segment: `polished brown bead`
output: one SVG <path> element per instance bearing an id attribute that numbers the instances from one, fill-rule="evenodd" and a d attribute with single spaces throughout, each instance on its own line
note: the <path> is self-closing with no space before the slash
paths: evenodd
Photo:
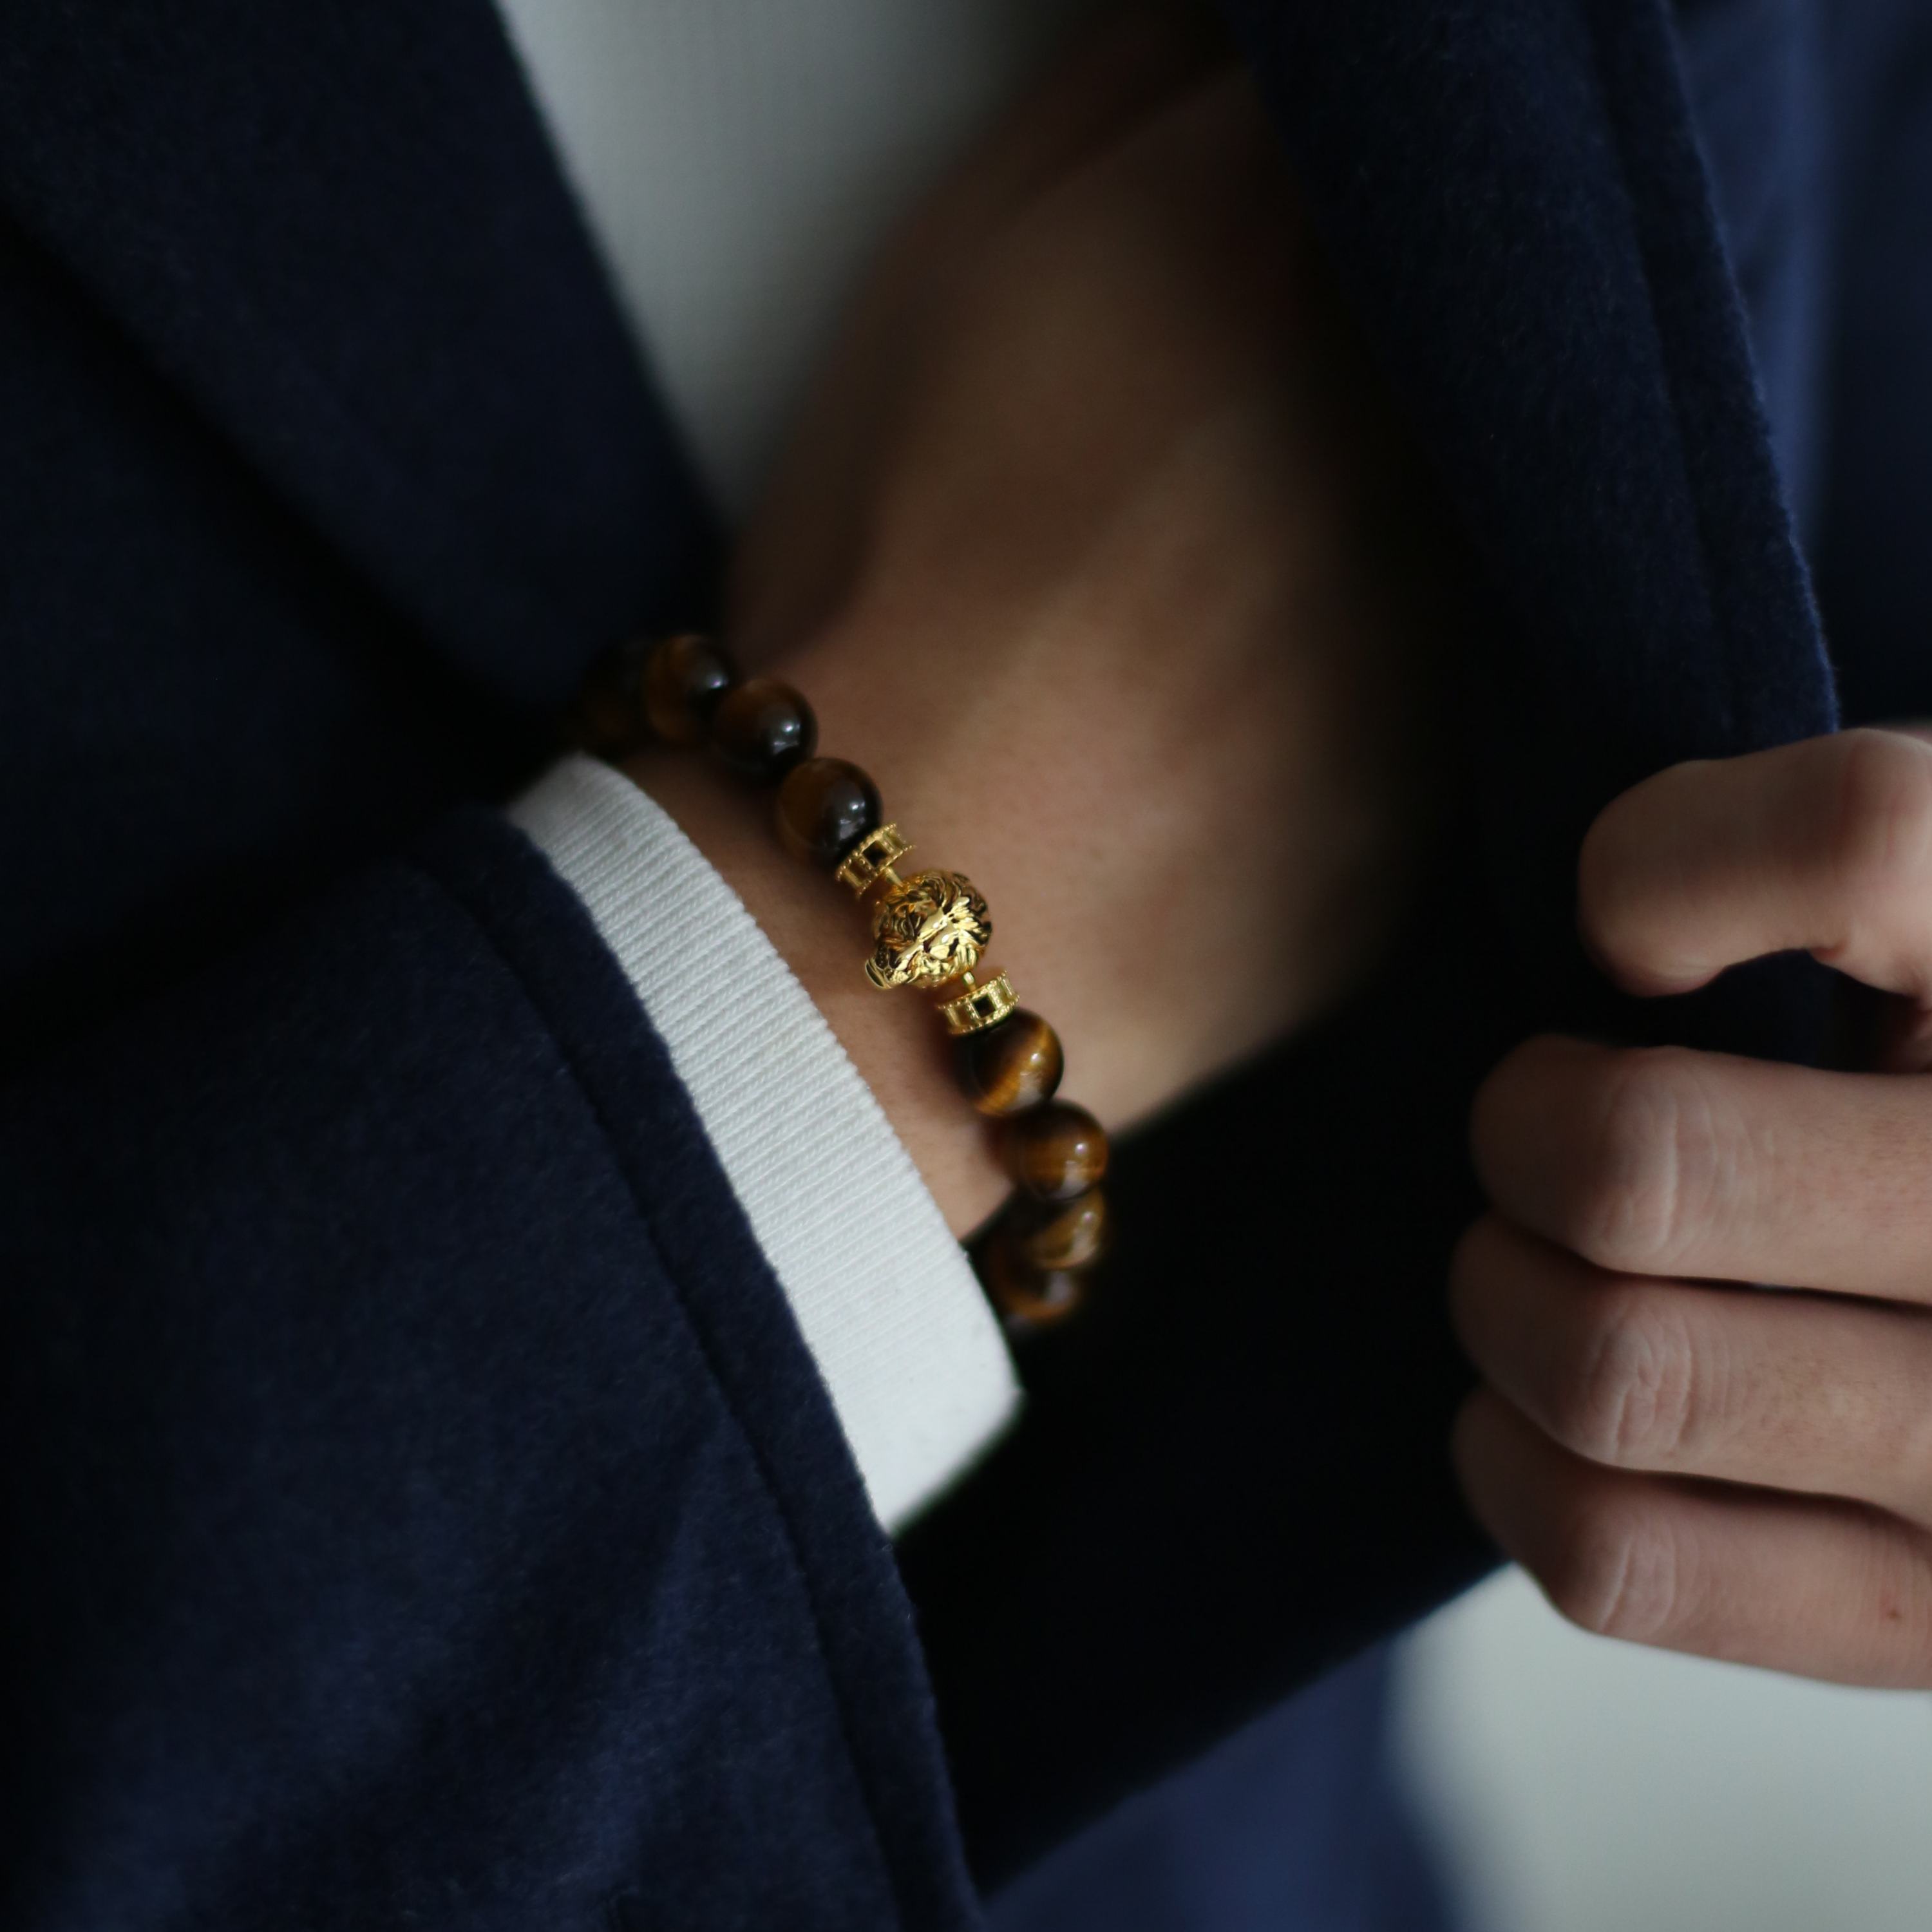
<path id="1" fill-rule="evenodd" d="M 709 740 L 714 752 L 732 771 L 749 781 L 775 783 L 815 751 L 818 734 L 816 718 L 806 699 L 793 687 L 778 679 L 760 676 L 746 680 L 728 692 L 712 712 Z"/>
<path id="2" fill-rule="evenodd" d="M 1064 1070 L 1062 1048 L 1053 1028 L 1041 1017 L 1023 1008 L 992 1026 L 958 1040 L 954 1050 L 958 1081 L 968 1100 L 981 1112 L 997 1117 L 1016 1114 L 1051 1100 L 1059 1084 Z"/>
<path id="3" fill-rule="evenodd" d="M 1102 1258 L 1108 1244 L 1111 1228 L 1108 1204 L 1103 1190 L 1094 1187 L 1066 1203 L 1049 1203 L 1017 1198 L 1004 1216 L 1000 1236 L 1016 1258 L 1042 1274 L 1090 1268 Z"/>
<path id="4" fill-rule="evenodd" d="M 1009 1120 L 1001 1139 L 1007 1169 L 1017 1185 L 1037 1201 L 1069 1202 L 1102 1180 L 1109 1156 L 1108 1138 L 1097 1121 L 1084 1109 L 1068 1102 L 1051 1100 Z"/>
<path id="5" fill-rule="evenodd" d="M 645 667 L 656 646 L 649 638 L 631 638 L 600 656 L 586 674 L 570 716 L 568 726 L 571 741 L 598 758 L 615 759 L 639 747 L 650 735 L 643 703 L 642 682 Z"/>
<path id="6" fill-rule="evenodd" d="M 871 779 L 857 766 L 836 758 L 812 758 L 795 766 L 784 778 L 775 802 L 775 825 L 781 842 L 794 858 L 830 868 L 837 866 L 851 845 L 880 824 L 880 795 Z"/>
<path id="7" fill-rule="evenodd" d="M 738 680 L 730 659 L 710 638 L 700 634 L 688 633 L 669 638 L 658 645 L 649 658 L 644 674 L 644 708 L 651 727 L 660 738 L 671 744 L 689 746 L 700 743 L 719 702 Z"/>
<path id="8" fill-rule="evenodd" d="M 1010 1334 L 1022 1334 L 1064 1321 L 1078 1310 L 1085 1298 L 1090 1277 L 1085 1272 L 1070 1270 L 1042 1270 L 1033 1267 L 1015 1252 L 999 1228 L 979 1248 L 974 1258 L 982 1284 Z"/>

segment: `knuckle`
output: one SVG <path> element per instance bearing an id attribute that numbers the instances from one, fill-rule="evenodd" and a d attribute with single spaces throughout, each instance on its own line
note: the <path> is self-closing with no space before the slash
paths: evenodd
<path id="1" fill-rule="evenodd" d="M 1540 1581 L 1553 1606 L 1569 1621 L 1596 1634 L 1640 1642 L 1658 1642 L 1682 1621 L 1684 1607 L 1685 1566 L 1677 1539 L 1668 1528 L 1629 1497 L 1601 1494 L 1584 1501 Z"/>
<path id="2" fill-rule="evenodd" d="M 1836 810 L 1831 821 L 1829 862 L 1847 898 L 1853 903 L 1889 897 L 1903 886 L 1922 880 L 1932 860 L 1932 748 L 1897 734 L 1861 730 L 1845 734 L 1840 745 Z"/>
<path id="3" fill-rule="evenodd" d="M 1597 1292 L 1586 1324 L 1584 1346 L 1574 1377 L 1559 1397 L 1554 1424 L 1559 1439 L 1577 1453 L 1600 1462 L 1639 1468 L 1666 1466 L 1676 1460 L 1693 1431 L 1697 1393 L 1696 1364 L 1688 1329 L 1670 1292 L 1618 1286 Z"/>
<path id="4" fill-rule="evenodd" d="M 1666 1272 L 1708 1189 L 1711 1119 L 1691 1055 L 1679 1048 L 1636 1050 L 1612 1056 L 1605 1065 L 1560 1240 L 1588 1259 L 1612 1271 L 1642 1274 Z"/>

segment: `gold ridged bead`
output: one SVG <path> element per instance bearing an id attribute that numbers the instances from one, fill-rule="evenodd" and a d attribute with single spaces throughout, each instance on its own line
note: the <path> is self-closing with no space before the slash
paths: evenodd
<path id="1" fill-rule="evenodd" d="M 897 824 L 887 824 L 868 833 L 847 856 L 833 876 L 854 891 L 855 896 L 861 898 L 881 877 L 894 877 L 890 870 L 898 860 L 914 849 L 904 838 Z"/>

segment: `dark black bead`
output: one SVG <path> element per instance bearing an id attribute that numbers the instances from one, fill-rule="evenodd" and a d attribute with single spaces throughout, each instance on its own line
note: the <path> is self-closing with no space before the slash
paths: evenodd
<path id="1" fill-rule="evenodd" d="M 708 637 L 690 632 L 664 640 L 651 654 L 644 674 L 644 708 L 652 730 L 668 743 L 689 746 L 701 742 L 713 712 L 738 679 L 730 659 Z"/>
<path id="2" fill-rule="evenodd" d="M 751 781 L 775 783 L 815 751 L 818 733 L 815 718 L 808 702 L 794 688 L 776 679 L 757 676 L 737 686 L 724 697 L 712 716 L 709 742 L 720 759 L 738 776 Z"/>
<path id="3" fill-rule="evenodd" d="M 636 637 L 604 653 L 593 664 L 584 679 L 569 718 L 569 734 L 573 742 L 598 758 L 614 760 L 640 746 L 651 734 L 644 708 L 642 686 L 646 666 L 656 646 L 653 640 Z"/>
<path id="4" fill-rule="evenodd" d="M 834 868 L 856 842 L 881 824 L 881 803 L 877 788 L 863 770 L 844 760 L 813 757 L 796 766 L 782 782 L 775 804 L 775 823 L 781 842 L 794 858 Z"/>

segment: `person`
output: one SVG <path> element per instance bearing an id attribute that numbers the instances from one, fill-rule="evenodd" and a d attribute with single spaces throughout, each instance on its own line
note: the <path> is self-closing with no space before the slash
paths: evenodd
<path id="1" fill-rule="evenodd" d="M 1622 779 L 1830 722 L 1828 690 L 1660 20 L 1554 10 L 1457 22 L 1454 86 L 1405 9 L 1242 8 L 1236 20 L 1343 292 L 1338 302 L 1235 89 L 1166 53 L 1112 70 L 1112 108 L 957 230 L 958 265 L 861 344 L 740 560 L 734 633 L 813 682 L 829 732 L 998 880 L 1117 1121 L 1155 1111 L 1287 1028 L 1285 1054 L 1142 1136 L 1123 1165 L 1119 1293 L 1034 1370 L 1031 1400 L 985 1464 L 901 1539 L 896 1570 L 878 1519 L 904 1520 L 982 1445 L 1011 1400 L 998 1348 L 937 1454 L 904 1409 L 856 1402 L 655 968 L 623 941 L 589 872 L 642 823 L 687 880 L 729 878 L 790 961 L 897 1131 L 857 1145 L 874 1202 L 975 1220 L 992 1180 L 888 1008 L 841 1010 L 821 904 L 752 843 L 737 801 L 692 766 L 634 770 L 712 862 L 692 869 L 626 779 L 544 779 L 515 812 L 530 836 L 474 808 L 418 829 L 464 795 L 515 797 L 542 763 L 544 730 L 592 652 L 626 628 L 692 616 L 713 553 L 690 478 L 639 378 L 526 94 L 486 10 L 454 3 L 335 13 L 326 23 L 166 5 L 119 21 L 23 9 L 0 53 L 11 927 L 0 1244 L 6 1256 L 7 1546 L 14 1579 L 6 1682 L 8 1922 L 970 1924 L 982 1881 L 1419 1608 L 1487 1560 L 1454 1502 L 1442 1443 L 1461 1393 L 1436 1264 L 1468 1196 L 1446 1154 L 1477 1069 L 1580 981 L 1551 911 L 1574 836 Z M 1450 818 L 1423 865 L 1414 590 L 1486 680 L 1481 833 Z M 894 1318 L 970 1304 L 935 1258 Z M 1510 932 L 1540 992 L 1496 991 L 1495 932 Z M 1474 572 L 1428 506 L 1439 488 L 1475 541 Z M 1756 1044 L 1790 1044 L 1771 1012 L 1732 1000 Z"/>
<path id="2" fill-rule="evenodd" d="M 56 9 L 8 44 L 10 436 L 12 766 L 17 898 L 3 1185 L 10 1609 L 6 1916 L 20 1924 L 221 1921 L 962 1924 L 975 1911 L 908 1610 L 885 1540 L 984 1446 L 1013 1402 L 1011 1362 L 955 1240 L 994 1203 L 974 1118 L 863 982 L 842 912 L 775 849 L 764 812 L 698 760 L 549 764 L 555 716 L 593 653 L 630 622 L 673 623 L 706 565 L 704 518 L 647 395 L 493 15 L 437 6 L 299 27 L 182 10 L 94 34 Z M 1406 587 L 1376 580 L 1364 529 L 1415 489 L 1247 91 L 1194 32 L 1132 22 L 992 146 L 898 260 L 736 567 L 731 644 L 808 682 L 828 737 L 872 764 L 920 838 L 967 852 L 1106 1120 L 1148 1113 L 1340 994 L 1381 944 L 1415 826 L 1402 662 L 1415 628 Z M 1271 895 L 1199 860 L 1198 824 L 1242 822 Z M 465 791 L 511 802 L 422 830 L 424 814 Z M 1195 928 L 1220 934 L 1220 971 L 1195 970 Z"/>

